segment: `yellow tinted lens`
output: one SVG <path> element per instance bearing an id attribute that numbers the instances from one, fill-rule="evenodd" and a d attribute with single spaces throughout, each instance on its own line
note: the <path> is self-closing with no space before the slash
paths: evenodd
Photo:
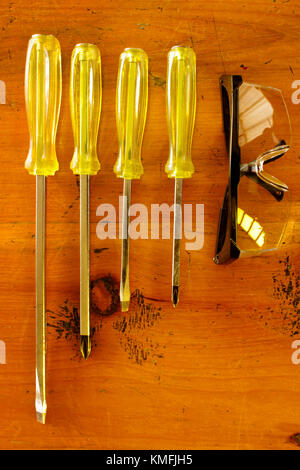
<path id="1" fill-rule="evenodd" d="M 255 254 L 263 251 L 276 249 L 279 246 L 287 224 L 290 208 L 290 197 L 289 192 L 285 193 L 282 201 L 277 201 L 267 190 L 245 176 L 242 175 L 238 189 L 237 233 L 237 244 L 241 251 L 247 254 Z"/>

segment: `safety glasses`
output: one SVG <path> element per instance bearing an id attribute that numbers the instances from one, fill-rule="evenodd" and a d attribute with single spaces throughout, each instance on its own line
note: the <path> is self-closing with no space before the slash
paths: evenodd
<path id="1" fill-rule="evenodd" d="M 290 202 L 288 187 L 281 179 L 283 169 L 280 159 L 288 151 L 291 138 L 291 127 L 286 105 L 280 89 L 243 82 L 242 77 L 238 75 L 223 75 L 220 80 L 224 130 L 229 162 L 229 178 L 220 215 L 215 260 L 216 264 L 232 261 L 240 257 L 254 255 L 277 249 L 282 239 L 288 221 Z M 272 162 L 272 174 L 264 170 Z"/>

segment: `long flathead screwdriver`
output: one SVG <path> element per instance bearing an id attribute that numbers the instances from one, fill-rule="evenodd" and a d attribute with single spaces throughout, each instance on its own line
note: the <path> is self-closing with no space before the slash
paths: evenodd
<path id="1" fill-rule="evenodd" d="M 26 61 L 25 84 L 25 97 L 30 138 L 30 147 L 25 166 L 29 173 L 36 176 L 36 399 L 35 403 L 37 420 L 44 424 L 46 419 L 47 406 L 46 399 L 46 329 L 47 321 L 46 317 L 45 286 L 45 201 L 46 177 L 55 174 L 59 167 L 56 155 L 55 142 L 61 99 L 61 52 L 58 40 L 54 36 L 35 34 L 29 41 Z"/>
<path id="2" fill-rule="evenodd" d="M 170 147 L 169 158 L 165 167 L 165 170 L 169 178 L 175 178 L 174 209 L 173 244 L 172 279 L 172 300 L 174 308 L 178 304 L 179 298 L 180 274 L 180 245 L 182 233 L 182 182 L 184 178 L 190 178 L 194 172 L 194 167 L 191 158 L 191 149 L 195 118 L 196 100 L 196 57 L 192 48 L 180 46 L 175 46 L 170 50 L 168 55 L 167 78 L 167 116 Z"/>
<path id="3" fill-rule="evenodd" d="M 74 139 L 74 152 L 70 167 L 75 175 L 80 175 L 80 350 L 86 360 L 91 350 L 90 327 L 90 286 L 89 263 L 89 175 L 96 175 L 100 169 L 100 165 L 97 155 L 97 141 L 100 119 L 102 94 L 101 71 L 101 60 L 99 48 L 92 44 L 77 44 L 73 50 L 71 61 L 70 96 L 71 113 Z"/>
<path id="4" fill-rule="evenodd" d="M 129 209 L 131 201 L 131 180 L 140 178 L 143 173 L 143 168 L 141 160 L 141 149 L 147 111 L 148 95 L 148 57 L 142 49 L 128 48 L 123 51 L 120 57 L 118 75 L 116 98 L 116 116 L 119 146 L 119 151 L 118 158 L 114 167 L 114 171 L 118 178 L 124 178 L 123 191 L 122 226 L 122 245 L 121 268 L 120 295 L 121 309 L 123 312 L 128 311 L 130 300 L 129 269 Z"/>

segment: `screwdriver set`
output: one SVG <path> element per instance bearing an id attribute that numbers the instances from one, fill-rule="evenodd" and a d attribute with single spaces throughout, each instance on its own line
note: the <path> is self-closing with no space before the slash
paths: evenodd
<path id="1" fill-rule="evenodd" d="M 224 131 L 229 164 L 229 178 L 220 215 L 215 262 L 220 263 L 257 253 L 277 249 L 286 226 L 277 204 L 272 206 L 274 217 L 265 198 L 258 199 L 258 185 L 266 191 L 262 194 L 280 202 L 288 191 L 288 185 L 263 170 L 263 164 L 280 159 L 289 150 L 289 117 L 279 89 L 243 82 L 241 75 L 223 75 L 220 80 Z M 59 41 L 52 35 L 34 34 L 29 41 L 25 72 L 25 96 L 30 142 L 25 168 L 36 177 L 36 225 L 35 244 L 36 308 L 36 397 L 35 404 L 37 421 L 45 424 L 47 411 L 46 390 L 46 335 L 47 331 L 45 246 L 46 242 L 46 177 L 55 175 L 59 168 L 55 144 L 61 103 L 62 87 L 61 52 Z M 71 172 L 79 178 L 80 196 L 80 252 L 78 256 L 80 263 L 80 308 L 79 312 L 80 332 L 80 350 L 83 358 L 88 359 L 91 349 L 90 298 L 90 178 L 98 174 L 100 167 L 97 151 L 97 143 L 101 114 L 102 88 L 101 55 L 97 45 L 82 43 L 76 45 L 72 51 L 70 73 L 70 110 L 74 142 L 74 150 L 70 165 Z M 140 179 L 143 174 L 141 151 L 148 106 L 148 55 L 140 48 L 127 48 L 120 54 L 116 90 L 116 122 L 118 141 L 118 155 L 113 170 L 117 178 L 123 179 L 123 193 L 121 209 L 120 234 L 122 240 L 119 296 L 122 313 L 130 310 L 129 246 L 131 234 L 131 181 Z M 180 286 L 180 256 L 182 232 L 182 196 L 183 180 L 193 176 L 194 170 L 191 155 L 196 106 L 196 55 L 191 47 L 175 46 L 168 52 L 166 83 L 166 113 L 169 141 L 169 157 L 165 167 L 166 177 L 174 179 L 174 206 L 171 300 L 174 307 L 178 306 Z M 276 117 L 286 115 L 288 126 L 278 130 Z M 260 210 L 260 224 L 257 215 L 257 205 Z M 255 159 L 251 158 L 251 141 Z"/>
<path id="2" fill-rule="evenodd" d="M 47 409 L 46 396 L 46 324 L 45 273 L 45 228 L 46 222 L 45 199 L 46 177 L 55 174 L 59 167 L 55 147 L 56 133 L 60 109 L 62 80 L 61 73 L 61 51 L 59 42 L 54 36 L 36 34 L 30 39 L 27 54 L 25 80 L 25 96 L 30 138 L 30 147 L 25 166 L 29 173 L 36 176 L 36 412 L 38 422 L 45 423 Z M 79 176 L 80 182 L 80 350 L 85 360 L 91 352 L 90 328 L 89 230 L 89 179 L 98 173 L 100 166 L 97 154 L 97 139 L 100 120 L 102 95 L 101 58 L 99 48 L 92 44 L 77 44 L 73 50 L 71 60 L 70 87 L 70 105 L 74 142 L 74 151 L 70 166 L 74 174 Z M 118 178 L 123 178 L 122 243 L 120 289 L 120 301 L 122 313 L 128 311 L 130 303 L 129 260 L 129 210 L 131 202 L 131 180 L 140 179 L 143 173 L 141 158 L 141 149 L 146 118 L 148 99 L 148 56 L 142 49 L 128 48 L 120 56 L 118 73 L 116 99 L 116 116 L 119 147 L 118 157 L 113 170 Z M 180 245 L 182 218 L 182 180 L 192 176 L 194 169 L 191 159 L 191 150 L 196 104 L 196 60 L 194 51 L 190 47 L 176 46 L 169 51 L 167 74 L 167 116 L 170 145 L 170 154 L 165 169 L 168 177 L 175 179 L 172 281 L 172 302 L 175 307 L 179 299 L 180 261 Z"/>

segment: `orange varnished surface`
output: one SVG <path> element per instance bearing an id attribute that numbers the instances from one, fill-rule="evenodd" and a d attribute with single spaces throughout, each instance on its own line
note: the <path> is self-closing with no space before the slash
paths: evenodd
<path id="1" fill-rule="evenodd" d="M 300 5 L 295 1 L 265 0 L 261 1 L 124 1 L 28 2 L 17 0 L 0 4 L 0 77 L 7 85 L 7 105 L 0 105 L 0 204 L 0 339 L 6 342 L 8 364 L 0 366 L 0 448 L 101 448 L 106 449 L 297 448 L 295 434 L 300 432 L 300 367 L 291 363 L 292 342 L 300 331 L 299 290 L 296 280 L 299 270 L 299 149 L 300 106 L 291 103 L 292 82 L 300 77 L 299 44 Z M 165 84 L 167 51 L 178 42 L 193 46 L 197 56 L 197 109 L 193 147 L 194 177 L 184 183 L 184 202 L 205 204 L 205 244 L 200 252 L 182 252 L 182 286 L 179 306 L 175 312 L 170 302 L 171 258 L 172 243 L 168 240 L 138 240 L 131 243 L 131 289 L 136 291 L 129 314 L 123 316 L 116 302 L 120 271 L 120 240 L 97 240 L 95 229 L 97 223 L 96 208 L 102 202 L 116 204 L 123 185 L 112 172 L 117 152 L 115 117 L 115 91 L 119 55 L 124 47 L 143 47 L 149 56 L 149 108 L 142 153 L 145 173 L 141 181 L 133 183 L 132 201 L 147 204 L 173 201 L 173 182 L 166 179 L 164 167 L 168 154 L 168 140 L 165 116 Z M 236 262 L 227 266 L 216 266 L 213 261 L 218 216 L 228 172 L 221 119 L 218 78 L 223 72 L 240 73 L 249 81 L 272 85 L 282 89 L 289 108 L 294 134 L 293 148 L 282 161 L 284 180 L 291 187 L 293 202 L 287 242 L 276 254 Z M 34 277 L 35 179 L 23 169 L 28 147 L 28 134 L 24 100 L 24 67 L 28 40 L 33 33 L 53 33 L 59 40 L 62 48 L 63 80 L 62 106 L 56 146 L 61 170 L 47 183 L 47 306 L 49 310 L 48 345 L 48 423 L 43 427 L 35 422 L 35 282 Z M 73 146 L 69 106 L 69 66 L 72 48 L 78 42 L 96 43 L 102 52 L 103 100 L 98 147 L 102 170 L 91 182 L 91 267 L 94 337 L 91 358 L 85 362 L 78 357 L 78 341 L 75 317 L 79 302 L 79 188 L 69 167 Z"/>

